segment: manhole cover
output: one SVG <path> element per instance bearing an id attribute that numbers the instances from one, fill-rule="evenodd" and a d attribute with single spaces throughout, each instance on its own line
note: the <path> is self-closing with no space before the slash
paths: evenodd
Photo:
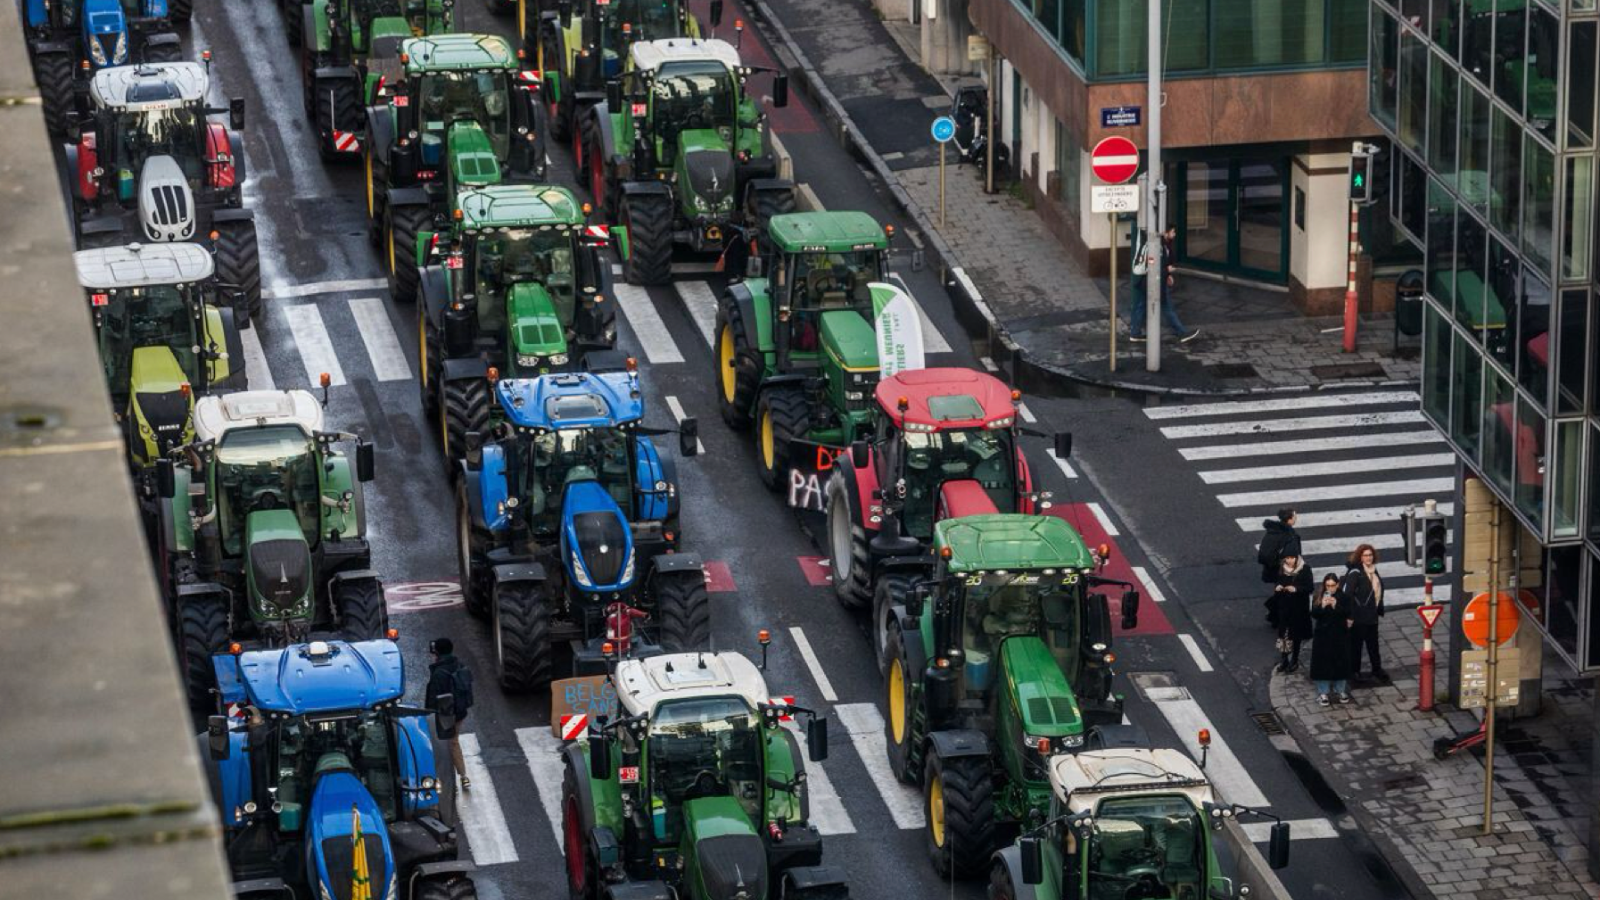
<path id="1" fill-rule="evenodd" d="M 1312 374 L 1323 379 L 1380 378 L 1385 377 L 1386 373 L 1380 364 L 1369 362 L 1359 362 L 1357 363 L 1348 363 L 1317 365 L 1311 367 Z"/>
<path id="2" fill-rule="evenodd" d="M 1251 713 L 1251 717 L 1265 735 L 1280 735 L 1285 734 L 1285 725 L 1275 712 Z"/>
<path id="3" fill-rule="evenodd" d="M 1218 363 L 1205 366 L 1205 371 L 1215 377 L 1227 379 L 1234 378 L 1251 378 L 1258 377 L 1258 373 L 1253 365 L 1244 363 Z"/>

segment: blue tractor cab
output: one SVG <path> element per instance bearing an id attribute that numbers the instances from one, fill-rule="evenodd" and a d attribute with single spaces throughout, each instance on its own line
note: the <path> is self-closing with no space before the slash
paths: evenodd
<path id="1" fill-rule="evenodd" d="M 70 114 L 81 111 L 87 96 L 89 78 L 100 69 L 137 63 L 179 62 L 183 55 L 180 38 L 172 30 L 173 21 L 186 20 L 193 0 L 182 0 L 181 6 L 168 0 L 22 0 L 29 49 L 49 131 L 57 137 L 67 136 Z"/>
<path id="2" fill-rule="evenodd" d="M 677 432 L 682 456 L 694 456 L 697 446 L 695 420 L 686 418 L 675 430 L 646 427 L 639 375 L 629 371 L 552 374 L 529 379 L 502 379 L 494 387 L 501 418 L 488 435 L 469 434 L 457 505 L 458 552 L 463 592 L 470 611 L 492 622 L 499 680 L 506 690 L 528 691 L 552 678 L 554 648 L 566 642 L 577 674 L 605 671 L 604 643 L 623 656 L 702 649 L 709 641 L 709 610 L 702 563 L 695 554 L 679 552 L 679 500 L 674 459 L 661 453 L 651 438 Z"/>
<path id="3" fill-rule="evenodd" d="M 404 671 L 399 647 L 389 639 L 354 642 L 332 640 L 221 655 L 213 659 L 222 702 L 232 713 L 209 718 L 207 736 L 214 793 L 220 807 L 236 896 L 348 897 L 359 878 L 370 884 L 370 896 L 431 900 L 475 898 L 470 863 L 460 859 L 455 827 L 453 772 L 439 781 L 433 712 L 403 707 Z"/>

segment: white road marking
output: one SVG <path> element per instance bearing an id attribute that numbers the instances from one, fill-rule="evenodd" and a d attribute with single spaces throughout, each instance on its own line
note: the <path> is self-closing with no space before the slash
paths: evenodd
<path id="1" fill-rule="evenodd" d="M 675 275 L 714 274 L 717 270 L 715 262 L 685 262 L 672 264 L 672 270 Z"/>
<path id="2" fill-rule="evenodd" d="M 474 733 L 460 734 L 459 740 L 467 775 L 473 781 L 470 789 L 457 791 L 456 800 L 460 818 L 465 829 L 474 862 L 481 866 L 517 862 L 519 858 L 490 774 L 482 759 L 478 736 Z M 450 763 L 447 759 L 439 761 L 441 772 L 448 771 Z"/>
<path id="3" fill-rule="evenodd" d="M 1364 458 L 1360 459 L 1221 470 L 1202 471 L 1198 474 L 1206 484 L 1215 484 L 1305 478 L 1368 471 L 1388 471 L 1406 469 L 1452 466 L 1456 458 L 1453 453 Z"/>
<path id="4" fill-rule="evenodd" d="M 1291 840 L 1338 838 L 1339 833 L 1336 827 L 1327 818 L 1307 819 L 1289 820 Z M 1274 823 L 1267 821 L 1240 822 L 1240 824 L 1246 834 L 1253 843 L 1267 843 L 1270 839 L 1270 830 Z"/>
<path id="5" fill-rule="evenodd" d="M 857 830 L 841 798 L 822 764 L 808 761 L 805 768 L 806 780 L 804 790 L 809 792 L 810 823 L 823 835 L 854 834 Z M 782 726 L 796 735 L 803 754 L 806 745 L 804 735 L 796 721 L 783 721 Z"/>
<path id="6" fill-rule="evenodd" d="M 912 299 L 919 316 L 923 339 L 924 350 L 928 353 L 947 353 L 952 352 L 952 348 L 930 319 L 920 303 L 916 301 L 916 296 L 898 273 L 891 273 L 890 278 L 906 295 Z"/>
<path id="7" fill-rule="evenodd" d="M 1382 522 L 1392 524 L 1398 529 L 1397 518 L 1403 509 L 1402 505 L 1321 512 L 1299 512 L 1296 527 L 1302 534 L 1310 528 Z M 1261 530 L 1263 519 L 1260 515 L 1236 518 L 1236 524 L 1245 532 Z M 1448 516 L 1453 514 L 1453 502 L 1438 503 L 1438 511 Z"/>
<path id="8" fill-rule="evenodd" d="M 1197 734 L 1202 729 L 1210 729 L 1211 743 L 1207 758 L 1206 774 L 1213 786 L 1226 802 L 1252 807 L 1266 807 L 1270 804 L 1219 731 L 1186 689 L 1179 687 L 1146 687 L 1141 690 L 1168 721 L 1185 748 L 1197 761 L 1200 757 Z"/>
<path id="9" fill-rule="evenodd" d="M 240 332 L 248 385 L 249 390 L 275 390 L 276 386 L 260 340 L 258 326 Z"/>
<path id="10" fill-rule="evenodd" d="M 1167 426 L 1160 429 L 1165 437 L 1175 440 L 1226 435 L 1251 434 L 1269 434 L 1279 432 L 1330 429 L 1363 429 L 1384 425 L 1413 424 L 1426 422 L 1419 410 L 1345 415 L 1336 415 L 1177 426 Z"/>
<path id="11" fill-rule="evenodd" d="M 684 409 L 677 397 L 672 395 L 666 395 L 665 400 L 676 422 L 681 423 L 687 417 Z M 704 445 L 697 437 L 696 442 L 697 453 L 703 456 L 706 452 Z"/>
<path id="12" fill-rule="evenodd" d="M 1095 502 L 1089 502 L 1086 505 L 1101 525 L 1107 535 L 1114 537 L 1119 536 L 1120 533 L 1099 503 Z"/>
<path id="13" fill-rule="evenodd" d="M 562 743 L 551 731 L 549 726 L 532 726 L 516 729 L 517 738 L 536 786 L 541 806 L 552 829 L 552 833 L 558 847 L 562 845 L 562 814 L 561 810 L 564 764 L 559 753 Z"/>
<path id="14" fill-rule="evenodd" d="M 980 356 L 979 360 L 985 370 L 991 373 L 999 372 L 999 368 L 995 362 L 989 356 Z"/>
<path id="15" fill-rule="evenodd" d="M 806 664 L 823 698 L 830 703 L 837 702 L 838 697 L 801 626 L 791 626 L 790 631 L 796 647 Z"/>
<path id="16" fill-rule="evenodd" d="M 1294 488 L 1218 495 L 1219 501 L 1226 507 L 1267 506 L 1286 504 L 1303 504 L 1316 501 L 1414 494 L 1419 501 L 1428 493 L 1453 491 L 1454 478 L 1436 478 L 1404 481 L 1333 485 L 1310 488 Z"/>
<path id="17" fill-rule="evenodd" d="M 320 313 L 315 304 L 301 304 L 283 307 L 283 314 L 287 320 L 306 373 L 308 384 L 314 388 L 318 385 L 321 373 L 329 374 L 332 386 L 346 385 L 345 377 Z"/>
<path id="18" fill-rule="evenodd" d="M 297 285 L 262 291 L 263 299 L 288 299 L 325 294 L 383 289 L 388 287 L 388 281 L 382 278 L 372 279 L 334 280 Z"/>
<path id="19" fill-rule="evenodd" d="M 624 269 L 621 264 L 613 263 L 611 268 L 613 276 L 620 277 L 624 275 Z"/>
<path id="20" fill-rule="evenodd" d="M 1214 671 L 1213 666 L 1207 659 L 1193 636 L 1186 633 L 1181 633 L 1177 635 L 1199 670 L 1203 673 L 1208 673 Z"/>
<path id="21" fill-rule="evenodd" d="M 1400 403 L 1419 403 L 1419 396 L 1414 392 L 1375 392 L 1352 394 L 1317 394 L 1261 400 L 1150 407 L 1143 410 L 1148 419 L 1155 420 L 1257 413 L 1271 413 L 1301 409 L 1358 406 L 1372 406 Z"/>
<path id="22" fill-rule="evenodd" d="M 1025 403 L 1018 403 L 1018 410 L 1023 420 L 1028 423 L 1036 423 L 1036 418 Z"/>
<path id="23" fill-rule="evenodd" d="M 702 281 L 676 281 L 673 285 L 680 299 L 688 310 L 693 320 L 706 342 L 707 346 L 711 346 L 713 340 L 717 305 L 717 300 L 708 284 Z"/>
<path id="24" fill-rule="evenodd" d="M 1069 479 L 1076 479 L 1079 477 L 1074 467 L 1065 459 L 1057 456 L 1053 448 L 1046 451 L 1050 458 L 1054 461 L 1065 477 Z"/>
<path id="25" fill-rule="evenodd" d="M 1146 569 L 1141 566 L 1132 566 L 1131 569 L 1143 587 L 1147 595 L 1156 602 L 1161 603 L 1166 602 L 1166 598 Z"/>
<path id="26" fill-rule="evenodd" d="M 884 721 L 876 707 L 870 703 L 856 703 L 834 706 L 834 712 L 849 736 L 868 773 L 897 826 L 902 829 L 921 829 L 926 824 L 919 790 L 900 782 L 894 775 L 888 763 Z"/>
<path id="27" fill-rule="evenodd" d="M 1251 456 L 1297 454 L 1337 450 L 1370 449 L 1380 447 L 1409 447 L 1420 449 L 1429 444 L 1443 444 L 1445 439 L 1433 430 L 1389 433 L 1343 435 L 1312 439 L 1188 447 L 1178 450 L 1185 460 L 1194 461 L 1237 458 Z"/>
<path id="28" fill-rule="evenodd" d="M 682 363 L 684 359 L 645 289 L 617 281 L 614 285 L 614 292 L 632 330 L 648 359 L 653 363 Z"/>
<path id="29" fill-rule="evenodd" d="M 377 380 L 381 381 L 411 380 L 411 371 L 383 301 L 378 297 L 350 299 L 349 306 L 353 317 L 363 340 Z"/>
<path id="30" fill-rule="evenodd" d="M 1423 587 L 1409 587 L 1407 588 L 1386 589 L 1384 597 L 1384 605 L 1387 610 L 1408 609 L 1423 605 L 1426 601 Z M 1453 589 L 1449 584 L 1435 584 L 1432 601 L 1444 605 L 1452 601 Z"/>
<path id="31" fill-rule="evenodd" d="M 1337 553 L 1346 553 L 1355 546 L 1364 543 L 1371 544 L 1376 550 L 1403 549 L 1403 540 L 1397 532 L 1384 534 L 1311 540 L 1302 540 L 1302 554 L 1308 557 Z"/>

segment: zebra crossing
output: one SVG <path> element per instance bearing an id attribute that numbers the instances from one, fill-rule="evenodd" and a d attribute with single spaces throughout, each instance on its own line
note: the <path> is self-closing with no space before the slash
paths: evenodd
<path id="1" fill-rule="evenodd" d="M 1404 508 L 1430 498 L 1438 500 L 1441 513 L 1454 513 L 1455 459 L 1447 444 L 1426 422 L 1418 408 L 1418 394 L 1408 391 L 1369 391 L 1152 407 L 1143 411 L 1184 460 L 1194 465 L 1199 479 L 1244 533 L 1256 537 L 1280 507 L 1294 507 L 1305 556 L 1317 574 L 1343 570 L 1347 554 L 1361 543 L 1371 544 L 1378 552 L 1389 608 L 1407 608 L 1423 603 L 1422 575 L 1404 562 L 1398 518 Z M 1435 588 L 1435 600 L 1447 603 L 1451 588 L 1443 584 Z"/>

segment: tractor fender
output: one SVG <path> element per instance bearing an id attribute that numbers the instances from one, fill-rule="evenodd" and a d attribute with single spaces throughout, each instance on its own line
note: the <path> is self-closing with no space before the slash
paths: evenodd
<path id="1" fill-rule="evenodd" d="M 230 887 L 232 894 L 235 898 L 249 898 L 254 895 L 258 895 L 263 898 L 274 897 L 293 896 L 292 892 L 281 878 L 271 877 L 232 882 Z"/>
<path id="2" fill-rule="evenodd" d="M 144 42 L 147 54 L 149 48 L 167 46 L 180 48 L 181 56 L 181 39 L 173 32 L 160 32 L 144 36 Z"/>
<path id="3" fill-rule="evenodd" d="M 314 68 L 313 75 L 316 82 L 332 80 L 358 80 L 359 76 L 355 68 L 351 66 L 330 66 Z"/>
<path id="4" fill-rule="evenodd" d="M 505 459 L 504 448 L 496 442 L 483 446 L 481 461 L 477 471 L 467 468 L 465 461 L 461 462 L 463 482 L 466 491 L 468 508 L 473 526 L 499 533 L 508 527 L 509 519 L 503 505 L 510 495 L 505 474 Z"/>
<path id="5" fill-rule="evenodd" d="M 959 758 L 988 757 L 991 752 L 988 736 L 983 732 L 971 729 L 935 731 L 929 735 L 928 740 L 934 752 L 942 758 L 948 759 Z"/>
<path id="6" fill-rule="evenodd" d="M 25 0 L 23 7 L 26 26 L 32 29 L 44 28 L 49 24 L 48 15 L 48 9 L 45 0 Z"/>
<path id="7" fill-rule="evenodd" d="M 673 900 L 680 895 L 664 882 L 659 880 L 628 882 L 606 885 L 602 900 Z"/>
<path id="8" fill-rule="evenodd" d="M 393 189 L 388 192 L 386 202 L 389 207 L 408 206 L 426 206 L 430 203 L 425 187 L 406 187 Z"/>
<path id="9" fill-rule="evenodd" d="M 795 187 L 792 181 L 786 179 L 766 177 L 749 179 L 745 184 L 746 195 L 755 193 L 783 191 L 794 191 Z"/>
<path id="10" fill-rule="evenodd" d="M 674 514 L 678 506 L 676 490 L 669 496 L 655 491 L 656 483 L 666 483 L 670 490 L 677 484 L 674 460 L 661 456 L 652 439 L 642 436 L 636 440 L 635 469 L 635 482 L 638 493 L 639 517 L 645 520 L 662 520 Z"/>
<path id="11" fill-rule="evenodd" d="M 790 729 L 777 729 L 781 734 L 790 755 L 791 769 L 797 776 L 805 773 L 806 757 L 801 748 L 797 732 Z M 810 788 L 808 784 L 799 791 L 800 805 L 800 820 L 807 823 L 811 822 Z M 780 804 L 788 804 L 787 797 L 779 792 L 774 794 Z M 769 800 L 769 817 L 771 813 L 770 801 Z"/>
<path id="12" fill-rule="evenodd" d="M 419 294 L 425 306 L 428 319 L 442 326 L 444 315 L 449 299 L 449 292 L 443 268 L 435 265 L 429 265 L 419 270 Z"/>
<path id="13" fill-rule="evenodd" d="M 824 865 L 816 866 L 799 866 L 785 869 L 782 875 L 783 884 L 780 896 L 788 897 L 796 893 L 808 892 L 828 887 L 844 888 L 847 884 L 846 875 L 836 868 Z"/>
<path id="14" fill-rule="evenodd" d="M 75 55 L 75 49 L 71 42 L 57 40 L 43 40 L 29 43 L 35 56 L 48 53 L 55 53 Z"/>
<path id="15" fill-rule="evenodd" d="M 241 703 L 248 699 L 240 674 L 238 658 L 229 652 L 212 656 L 213 671 L 216 678 L 220 705 L 224 707 L 234 703 Z"/>
<path id="16" fill-rule="evenodd" d="M 727 294 L 739 312 L 748 347 L 760 349 L 763 345 L 760 339 L 760 324 L 758 320 L 753 296 L 748 285 L 742 281 L 727 286 Z"/>
<path id="17" fill-rule="evenodd" d="M 484 359 L 477 357 L 463 357 L 461 358 L 448 358 L 442 361 L 441 379 L 446 382 L 464 380 L 486 379 L 488 375 L 488 365 Z"/>
<path id="18" fill-rule="evenodd" d="M 895 610 L 895 619 L 899 634 L 908 673 L 918 673 L 926 670 L 927 660 L 918 618 L 908 615 L 902 607 Z"/>
<path id="19" fill-rule="evenodd" d="M 369 106 L 366 111 L 366 118 L 370 131 L 369 149 L 375 158 L 387 164 L 390 146 L 393 140 L 394 123 L 387 106 Z"/>
<path id="20" fill-rule="evenodd" d="M 575 777 L 580 823 L 582 834 L 589 835 L 595 827 L 595 812 L 594 793 L 589 774 L 589 763 L 585 749 L 587 745 L 576 740 L 563 745 L 560 754 L 565 764 L 570 767 Z"/>
<path id="21" fill-rule="evenodd" d="M 651 559 L 652 574 L 651 578 L 652 582 L 665 574 L 673 574 L 685 572 L 692 572 L 703 578 L 704 574 L 703 564 L 697 553 L 690 552 L 658 554 Z"/>
<path id="22" fill-rule="evenodd" d="M 839 455 L 835 462 L 835 469 L 844 481 L 850 504 L 850 514 L 853 520 L 858 521 L 867 532 L 880 531 L 882 519 L 882 501 L 875 498 L 879 485 L 875 461 L 876 450 L 869 445 L 869 465 L 861 469 L 856 468 L 848 451 Z"/>
<path id="23" fill-rule="evenodd" d="M 763 380 L 760 392 L 764 393 L 776 386 L 792 384 L 803 386 L 808 379 L 812 377 L 808 372 L 793 372 L 774 375 Z"/>
<path id="24" fill-rule="evenodd" d="M 1019 512 L 1027 514 L 1036 514 L 1038 511 L 1033 500 L 1026 498 L 1033 490 L 1033 485 L 1030 468 L 1023 450 L 1019 445 L 1016 449 L 1016 460 L 1020 492 L 1023 498 L 1019 504 Z"/>
<path id="25" fill-rule="evenodd" d="M 603 159 L 607 161 L 613 161 L 618 154 L 615 132 L 608 103 L 602 99 L 589 108 L 589 114 L 595 118 L 598 128 Z M 574 100 L 581 100 L 582 96 L 574 91 Z M 563 83 L 560 89 L 565 90 L 571 86 Z"/>
<path id="26" fill-rule="evenodd" d="M 254 222 L 254 211 L 247 208 L 217 208 L 212 214 L 213 224 L 221 222 Z"/>
<path id="27" fill-rule="evenodd" d="M 442 860 L 418 865 L 412 869 L 413 878 L 426 878 L 446 874 L 468 874 L 477 870 L 473 862 L 466 860 Z"/>
<path id="28" fill-rule="evenodd" d="M 329 588 L 348 582 L 366 581 L 370 580 L 381 584 L 381 578 L 375 570 L 369 569 L 348 569 L 333 574 L 328 580 Z"/>
<path id="29" fill-rule="evenodd" d="M 1002 866 L 1008 874 L 1014 891 L 1014 900 L 1037 900 L 1036 886 L 1025 884 L 1022 875 L 1021 857 L 1018 845 L 1013 843 L 995 852 L 992 858 L 995 865 Z"/>
<path id="30" fill-rule="evenodd" d="M 532 583 L 538 584 L 547 581 L 543 566 L 539 562 L 528 561 L 524 562 L 502 563 L 492 567 L 493 584 Z"/>
<path id="31" fill-rule="evenodd" d="M 664 181 L 656 180 L 652 181 L 626 181 L 621 184 L 625 196 L 657 195 L 671 197 L 671 187 Z"/>

